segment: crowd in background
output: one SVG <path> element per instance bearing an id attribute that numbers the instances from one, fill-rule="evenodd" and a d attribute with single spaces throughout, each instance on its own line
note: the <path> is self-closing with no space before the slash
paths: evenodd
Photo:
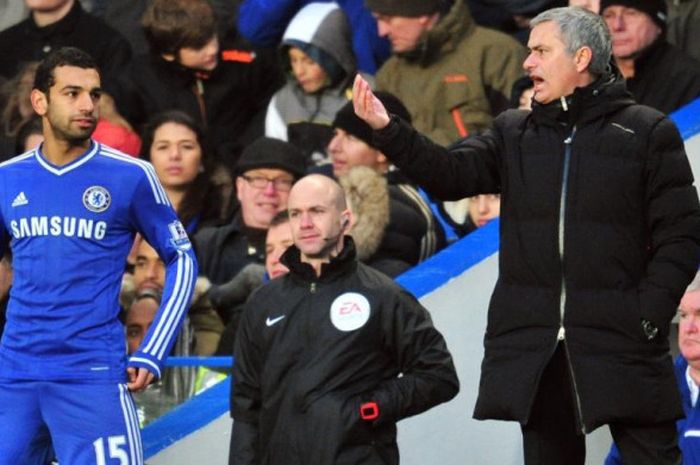
<path id="1" fill-rule="evenodd" d="M 286 270 L 278 258 L 287 243 L 284 213 L 292 184 L 308 173 L 322 173 L 337 179 L 344 189 L 355 217 L 351 229 L 361 261 L 393 277 L 420 263 L 453 241 L 499 216 L 499 192 L 451 202 L 436 202 L 394 168 L 373 142 L 371 128 L 355 116 L 350 100 L 353 79 L 358 72 L 367 78 L 388 110 L 442 145 L 457 145 L 466 138 L 488 130 L 495 116 L 507 108 L 530 108 L 533 82 L 523 71 L 529 19 L 544 10 L 566 4 L 557 0 L 425 0 L 421 1 L 339 0 L 335 2 L 232 0 L 26 0 L 22 2 L 0 2 L 1 160 L 38 147 L 41 141 L 41 124 L 28 101 L 37 64 L 51 49 L 73 45 L 91 53 L 101 68 L 105 93 L 94 140 L 151 162 L 170 200 L 193 241 L 201 269 L 195 300 L 174 351 L 180 355 L 231 355 L 242 304 L 253 289 Z M 569 3 L 601 13 L 612 33 L 615 64 L 636 100 L 668 114 L 700 96 L 699 1 L 573 1 Z M 137 346 L 154 315 L 163 285 L 163 265 L 148 244 L 137 238 L 124 280 L 122 298 L 129 349 Z M 158 398 L 184 399 L 208 383 L 199 372 L 182 370 L 164 376 Z M 0 272 L 1 292 L 11 284 L 10 257 L 5 257 Z"/>

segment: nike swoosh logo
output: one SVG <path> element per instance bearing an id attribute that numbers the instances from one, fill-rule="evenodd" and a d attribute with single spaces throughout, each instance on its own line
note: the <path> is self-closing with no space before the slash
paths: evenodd
<path id="1" fill-rule="evenodd" d="M 285 318 L 286 315 L 282 315 L 273 319 L 272 320 L 269 316 L 266 320 L 266 324 L 268 327 L 272 326 L 280 321 Z"/>

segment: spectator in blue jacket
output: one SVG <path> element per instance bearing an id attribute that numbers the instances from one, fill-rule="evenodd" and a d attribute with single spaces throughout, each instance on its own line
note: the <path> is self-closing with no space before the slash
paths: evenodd
<path id="1" fill-rule="evenodd" d="M 238 15 L 238 30 L 247 40 L 260 47 L 277 47 L 288 24 L 298 11 L 313 0 L 245 0 L 241 3 Z M 374 75 L 378 69 L 390 55 L 390 47 L 387 40 L 378 36 L 376 22 L 369 11 L 365 7 L 362 0 L 336 0 L 349 19 L 353 38 L 353 49 L 358 61 L 358 70 Z"/>
<path id="2" fill-rule="evenodd" d="M 678 341 L 680 353 L 675 362 L 675 372 L 685 417 L 677 421 L 679 447 L 682 451 L 683 465 L 700 465 L 700 405 L 698 405 L 698 395 L 700 391 L 700 272 L 688 288 L 679 305 L 679 322 Z M 614 443 L 604 465 L 624 465 L 628 463 L 624 461 L 617 447 Z"/>

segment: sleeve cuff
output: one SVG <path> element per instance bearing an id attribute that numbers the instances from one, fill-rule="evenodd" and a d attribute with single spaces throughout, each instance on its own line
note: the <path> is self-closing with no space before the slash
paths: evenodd
<path id="1" fill-rule="evenodd" d="M 140 352 L 136 352 L 129 360 L 127 366 L 130 367 L 145 368 L 150 372 L 154 374 L 157 379 L 161 379 L 161 367 L 162 363 L 159 363 L 153 359 Z"/>

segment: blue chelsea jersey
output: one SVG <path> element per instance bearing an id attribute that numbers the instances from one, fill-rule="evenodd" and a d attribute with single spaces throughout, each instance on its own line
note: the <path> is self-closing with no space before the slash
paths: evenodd
<path id="1" fill-rule="evenodd" d="M 0 164 L 0 234 L 3 246 L 9 244 L 13 255 L 13 280 L 7 312 L 7 320 L 0 347 L 0 379 L 65 380 L 73 379 L 123 382 L 126 378 L 126 365 L 146 368 L 158 376 L 188 308 L 197 272 L 196 262 L 187 234 L 178 220 L 150 164 L 121 153 L 93 141 L 89 150 L 68 165 L 59 167 L 49 163 L 38 148 Z M 126 257 L 132 245 L 135 233 L 139 231 L 158 252 L 166 266 L 166 281 L 160 308 L 139 350 L 127 361 L 124 327 L 118 319 L 119 309 L 118 298 Z"/>

